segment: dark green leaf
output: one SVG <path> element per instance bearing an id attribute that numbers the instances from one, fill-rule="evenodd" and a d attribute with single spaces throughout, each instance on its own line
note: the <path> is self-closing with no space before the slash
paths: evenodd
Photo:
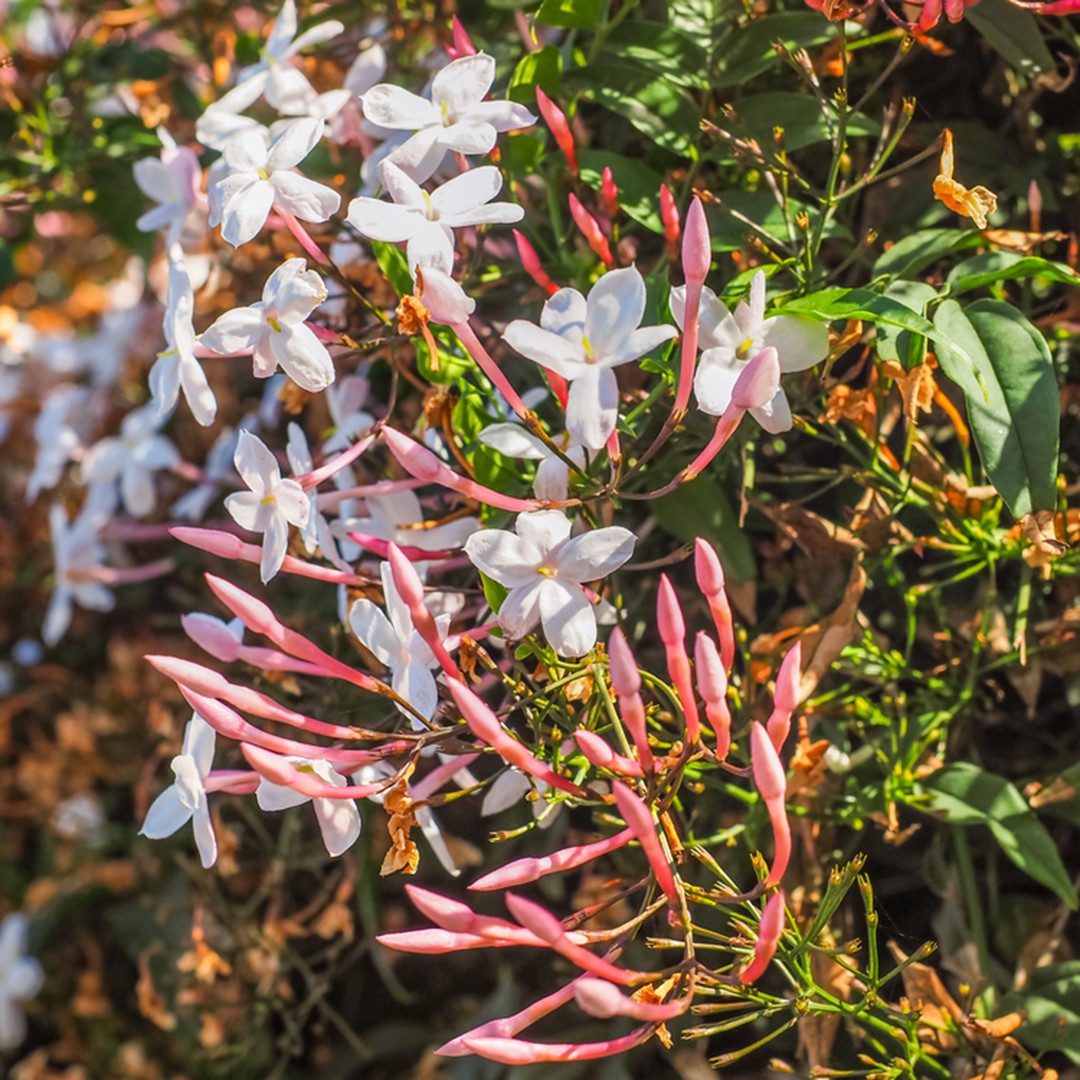
<path id="1" fill-rule="evenodd" d="M 615 61 L 630 61 L 641 65 L 657 75 L 664 76 L 675 84 L 690 87 L 707 87 L 705 75 L 706 56 L 701 44 L 689 35 L 658 22 L 635 20 L 623 23 L 607 37 L 601 59 L 611 59 Z"/>
<path id="2" fill-rule="evenodd" d="M 1031 13 L 1019 9 L 1004 0 L 982 0 L 977 7 L 965 11 L 965 19 L 979 31 L 999 54 L 1020 74 L 1031 80 L 1041 74 L 1055 71 L 1057 65 L 1047 47 L 1037 20 Z"/>
<path id="3" fill-rule="evenodd" d="M 753 20 L 743 26 L 733 26 L 718 45 L 716 71 L 712 84 L 716 88 L 736 86 L 782 62 L 775 51 L 774 42 L 781 41 L 792 49 L 822 44 L 833 39 L 836 32 L 832 25 L 816 11 L 780 13 Z"/>
<path id="4" fill-rule="evenodd" d="M 947 290 L 955 295 L 1005 280 L 1028 278 L 1040 278 L 1071 285 L 1080 285 L 1080 277 L 1065 264 L 1033 256 L 1022 256 L 1007 252 L 987 252 L 965 260 L 952 269 L 946 281 Z"/>
<path id="5" fill-rule="evenodd" d="M 619 192 L 619 205 L 628 216 L 639 224 L 656 233 L 663 233 L 663 227 L 659 212 L 658 194 L 663 177 L 638 160 L 605 151 L 584 149 L 577 152 L 582 180 L 596 191 L 600 189 L 604 166 L 610 167 Z"/>
<path id="6" fill-rule="evenodd" d="M 561 54 L 555 46 L 549 45 L 533 53 L 527 53 L 518 64 L 511 78 L 507 93 L 508 98 L 517 102 L 531 106 L 535 103 L 537 85 L 552 98 L 560 96 Z"/>
<path id="7" fill-rule="evenodd" d="M 961 249 L 974 246 L 982 242 L 979 233 L 973 230 L 943 229 L 923 229 L 896 242 L 877 259 L 872 270 L 872 277 L 911 278 L 946 255 Z"/>
<path id="8" fill-rule="evenodd" d="M 964 308 L 950 299 L 939 306 L 933 322 L 944 336 L 937 353 L 942 370 L 964 392 L 973 434 L 986 472 L 1016 518 L 1035 511 L 1055 508 L 1058 453 L 1058 387 L 1050 354 L 1042 335 L 1015 307 L 995 300 L 980 300 Z M 961 348 L 970 360 L 970 364 L 959 359 L 956 351 Z"/>
<path id="9" fill-rule="evenodd" d="M 739 250 L 747 245 L 747 235 L 753 235 L 754 231 L 744 218 L 757 225 L 760 230 L 784 244 L 791 242 L 783 209 L 770 191 L 728 191 L 719 199 L 705 205 L 710 227 L 713 251 Z M 820 217 L 820 208 L 790 197 L 787 206 L 788 217 L 793 218 L 802 211 L 806 213 L 813 229 Z M 850 233 L 834 218 L 826 226 L 824 233 L 825 237 L 850 239 Z"/>
<path id="10" fill-rule="evenodd" d="M 1027 1009 L 1027 1018 L 1015 1036 L 1020 1043 L 1035 1051 L 1058 1051 L 1064 1054 L 1076 1065 L 1080 1065 L 1080 960 L 1038 967 L 1031 974 L 1023 990 L 1010 992 L 1000 1001 L 1001 1014 Z"/>
<path id="11" fill-rule="evenodd" d="M 784 148 L 791 152 L 832 138 L 832 131 L 817 99 L 807 94 L 776 92 L 751 95 L 735 103 L 736 120 L 763 145 L 770 145 L 773 139 L 773 129 L 778 126 L 784 128 Z M 848 136 L 877 136 L 881 129 L 880 123 L 859 113 L 849 115 L 847 129 Z"/>
<path id="12" fill-rule="evenodd" d="M 603 0 L 544 0 L 536 14 L 536 21 L 544 25 L 568 29 L 593 29 L 598 25 L 603 9 Z"/>
<path id="13" fill-rule="evenodd" d="M 926 338 L 890 324 L 882 323 L 877 326 L 876 339 L 876 350 L 881 360 L 893 360 L 907 367 L 913 350 L 920 351 L 919 340 L 923 343 L 921 348 L 925 348 Z M 935 288 L 922 282 L 900 280 L 892 283 L 885 291 L 885 296 L 906 306 L 916 313 L 925 316 L 928 303 L 939 295 Z"/>
<path id="14" fill-rule="evenodd" d="M 1074 887 L 1051 836 L 1014 785 L 970 762 L 954 762 L 925 779 L 922 786 L 930 798 L 927 809 L 943 816 L 950 824 L 961 826 L 984 825 L 989 828 L 1004 853 L 1017 866 L 1052 891 L 1071 909 L 1075 910 L 1080 904 Z"/>
<path id="15" fill-rule="evenodd" d="M 405 256 L 399 247 L 393 244 L 380 241 L 372 241 L 371 246 L 379 268 L 398 294 L 400 296 L 410 295 L 413 291 L 413 283 Z"/>

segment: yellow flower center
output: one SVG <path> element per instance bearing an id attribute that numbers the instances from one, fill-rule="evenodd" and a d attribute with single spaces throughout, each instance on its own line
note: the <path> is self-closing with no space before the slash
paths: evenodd
<path id="1" fill-rule="evenodd" d="M 736 351 L 736 355 L 738 359 L 744 360 L 748 359 L 754 348 L 754 340 L 751 338 L 747 338 L 739 345 Z"/>
<path id="2" fill-rule="evenodd" d="M 557 569 L 546 564 L 543 564 L 537 567 L 537 572 L 542 576 L 549 578 L 553 578 L 557 577 Z"/>
<path id="3" fill-rule="evenodd" d="M 589 338 L 585 335 L 582 336 L 582 345 L 586 355 L 587 362 L 594 363 L 596 360 Z"/>

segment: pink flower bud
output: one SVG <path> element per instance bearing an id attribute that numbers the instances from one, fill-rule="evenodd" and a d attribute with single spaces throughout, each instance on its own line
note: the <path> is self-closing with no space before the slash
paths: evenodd
<path id="1" fill-rule="evenodd" d="M 601 204 L 605 213 L 613 220 L 619 213 L 618 190 L 610 167 L 605 167 L 602 174 L 601 191 Z"/>
<path id="2" fill-rule="evenodd" d="M 766 347 L 755 354 L 740 373 L 732 389 L 731 404 L 739 409 L 747 410 L 764 406 L 770 402 L 779 389 L 781 372 L 777 350 L 772 347 Z"/>
<path id="3" fill-rule="evenodd" d="M 600 979 L 585 977 L 575 983 L 574 996 L 577 1003 L 582 1010 L 592 1016 L 603 1019 L 624 1016 L 641 1021 L 657 1023 L 673 1019 L 686 1011 L 690 1000 L 687 996 L 668 1003 L 650 1003 L 636 1000 L 623 994 L 614 984 Z"/>
<path id="4" fill-rule="evenodd" d="M 665 644 L 667 666 L 684 711 L 687 741 L 692 744 L 700 742 L 700 722 L 688 658 L 685 647 L 685 622 L 677 596 L 666 574 L 661 576 L 658 594 L 658 623 L 661 637 Z"/>
<path id="5" fill-rule="evenodd" d="M 785 925 L 785 898 L 783 890 L 779 890 L 767 899 L 759 921 L 758 936 L 751 962 L 739 975 L 740 982 L 744 985 L 751 985 L 763 974 L 774 956 Z"/>
<path id="6" fill-rule="evenodd" d="M 791 834 L 785 806 L 786 788 L 786 774 L 777 752 L 764 726 L 755 721 L 752 725 L 750 734 L 752 775 L 756 786 L 766 806 L 774 836 L 774 859 L 765 883 L 767 888 L 779 883 L 786 869 L 791 853 Z"/>
<path id="7" fill-rule="evenodd" d="M 706 598 L 717 629 L 722 663 L 725 671 L 730 672 L 733 666 L 735 651 L 734 629 L 730 606 L 726 593 L 724 572 L 717 553 L 707 541 L 700 537 L 695 541 L 695 571 L 698 584 Z"/>
<path id="8" fill-rule="evenodd" d="M 801 677 L 801 642 L 796 642 L 782 661 L 776 680 L 774 695 L 774 709 L 768 720 L 767 727 L 770 738 L 778 753 L 781 750 L 790 732 L 791 718 L 799 703 L 799 692 Z"/>
<path id="9" fill-rule="evenodd" d="M 465 950 L 494 947 L 506 947 L 513 943 L 494 942 L 474 934 L 455 933 L 438 928 L 425 928 L 416 930 L 376 935 L 376 940 L 384 946 L 400 951 L 419 954 L 438 955 Z"/>
<path id="10" fill-rule="evenodd" d="M 622 1054 L 642 1044 L 655 1033 L 655 1024 L 646 1024 L 623 1037 L 591 1043 L 575 1044 L 546 1044 L 510 1038 L 489 1037 L 467 1038 L 462 1040 L 465 1047 L 480 1057 L 511 1065 L 522 1065 L 544 1062 L 568 1062 L 590 1060 Z"/>
<path id="11" fill-rule="evenodd" d="M 465 56 L 476 55 L 477 51 L 463 25 L 456 14 L 452 17 L 452 46 L 447 47 L 446 51 L 452 61 Z"/>
<path id="12" fill-rule="evenodd" d="M 666 574 L 661 574 L 657 603 L 658 625 L 661 638 L 665 645 L 682 645 L 685 638 L 685 622 L 679 601 L 670 580 Z"/>
<path id="13" fill-rule="evenodd" d="M 628 776 L 640 777 L 644 774 L 640 763 L 617 753 L 598 735 L 583 728 L 574 732 L 574 737 L 585 757 L 595 766 Z"/>
<path id="14" fill-rule="evenodd" d="M 476 302 L 466 294 L 461 285 L 444 272 L 433 267 L 424 267 L 422 271 L 422 303 L 429 313 L 431 319 L 437 323 L 455 327 L 460 324 L 466 323 L 475 310 Z"/>
<path id="15" fill-rule="evenodd" d="M 460 670 L 450 655 L 439 633 L 437 625 L 424 600 L 424 586 L 415 567 L 394 544 L 389 543 L 387 555 L 394 584 L 409 611 L 414 628 L 429 648 L 443 670 L 452 680 L 464 681 Z"/>
<path id="16" fill-rule="evenodd" d="M 611 787 L 620 813 L 644 851 L 659 885 L 666 895 L 670 904 L 677 907 L 679 903 L 679 895 L 669 863 L 657 836 L 651 812 L 643 800 L 622 783 L 615 781 Z"/>
<path id="17" fill-rule="evenodd" d="M 667 245 L 668 255 L 673 261 L 679 256 L 680 216 L 674 197 L 666 184 L 661 184 L 660 191 L 660 211 Z"/>
<path id="18" fill-rule="evenodd" d="M 514 861 L 482 877 L 468 887 L 471 891 L 488 891 L 509 888 L 534 881 L 548 874 L 573 869 L 586 864 L 627 844 L 633 837 L 633 833 L 627 828 L 610 837 L 594 843 L 566 848 L 546 856 L 522 858 Z"/>
<path id="19" fill-rule="evenodd" d="M 609 269 L 615 265 L 613 256 L 607 239 L 604 235 L 596 219 L 583 205 L 574 193 L 570 193 L 569 198 L 569 205 L 572 217 L 579 230 L 583 235 L 590 247 Z"/>
<path id="20" fill-rule="evenodd" d="M 646 717 L 642 700 L 639 693 L 641 681 L 636 662 L 621 628 L 615 628 L 608 641 L 609 667 L 612 684 L 618 696 L 619 714 L 634 743 L 644 771 L 649 774 L 654 768 L 654 760 L 648 740 Z"/>
<path id="21" fill-rule="evenodd" d="M 514 229 L 512 231 L 523 268 L 537 285 L 551 295 L 558 291 L 558 287 L 544 269 L 537 253 L 526 237 L 518 230 Z"/>
<path id="22" fill-rule="evenodd" d="M 566 159 L 570 175 L 576 179 L 579 171 L 574 141 L 565 113 L 537 85 L 536 90 L 537 103 L 542 116 L 550 129 L 558 146 Z"/>
<path id="23" fill-rule="evenodd" d="M 706 632 L 702 631 L 697 634 L 695 645 L 695 663 L 698 687 L 705 703 L 706 716 L 717 738 L 716 757 L 723 762 L 730 749 L 731 719 L 726 697 L 727 680 L 722 661 L 716 646 Z"/>
<path id="24" fill-rule="evenodd" d="M 386 783 L 382 782 L 359 786 L 336 786 L 323 780 L 311 772 L 299 769 L 293 762 L 252 744 L 241 743 L 240 748 L 252 768 L 271 783 L 286 787 L 308 797 L 344 800 L 364 799 L 385 790 Z"/>
<path id="25" fill-rule="evenodd" d="M 703 205 L 699 197 L 695 195 L 693 199 L 688 213 L 682 247 L 682 266 L 687 283 L 704 281 L 709 271 L 712 257 L 710 232 Z"/>

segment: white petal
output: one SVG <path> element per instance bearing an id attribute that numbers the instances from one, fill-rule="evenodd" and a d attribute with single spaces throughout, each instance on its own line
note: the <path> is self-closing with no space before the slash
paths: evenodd
<path id="1" fill-rule="evenodd" d="M 163 417 L 175 406 L 178 399 L 180 386 L 180 357 L 176 352 L 159 355 L 148 375 L 148 383 L 152 398 L 152 405 L 158 415 Z"/>
<path id="2" fill-rule="evenodd" d="M 270 344 L 278 363 L 287 374 L 302 388 L 313 393 L 321 392 L 334 381 L 335 373 L 333 362 L 326 347 L 306 324 L 301 323 L 294 325 L 283 325 L 281 332 L 272 334 L 270 338 Z"/>
<path id="3" fill-rule="evenodd" d="M 231 173 L 253 173 L 257 175 L 259 170 L 265 167 L 267 159 L 267 145 L 261 129 L 255 128 L 246 130 L 231 140 L 223 153 L 224 162 Z"/>
<path id="4" fill-rule="evenodd" d="M 442 129 L 439 135 L 439 141 L 447 148 L 466 155 L 480 155 L 488 153 L 495 145 L 497 137 L 495 129 L 488 124 L 466 123 L 462 122 Z"/>
<path id="5" fill-rule="evenodd" d="M 556 501 L 566 499 L 568 495 L 569 485 L 569 467 L 561 460 L 552 454 L 539 463 L 535 476 L 533 486 L 536 498 Z"/>
<path id="6" fill-rule="evenodd" d="M 454 255 L 452 235 L 448 230 L 433 222 L 420 220 L 417 228 L 408 243 L 406 253 L 407 264 L 411 273 L 415 275 L 416 267 L 420 267 L 422 271 L 438 270 L 448 275 L 453 271 Z"/>
<path id="7" fill-rule="evenodd" d="M 360 641 L 377 659 L 383 666 L 390 668 L 400 653 L 402 641 L 384 612 L 374 603 L 361 597 L 355 601 L 349 611 L 349 627 Z"/>
<path id="8" fill-rule="evenodd" d="M 275 493 L 278 511 L 285 520 L 299 527 L 304 527 L 309 517 L 311 504 L 307 494 L 299 483 L 292 479 L 283 479 L 277 487 Z"/>
<path id="9" fill-rule="evenodd" d="M 580 343 L 585 332 L 585 325 L 588 308 L 585 296 L 577 290 L 569 287 L 564 287 L 555 292 L 546 302 L 541 313 L 540 326 L 544 329 L 560 335 L 576 344 Z"/>
<path id="10" fill-rule="evenodd" d="M 365 118 L 376 124 L 390 129 L 415 131 L 430 125 L 440 124 L 441 120 L 439 109 L 431 102 L 402 88 L 389 84 L 379 84 L 363 95 L 361 100 Z"/>
<path id="11" fill-rule="evenodd" d="M 514 320 L 506 328 L 502 337 L 510 346 L 522 355 L 552 370 L 571 381 L 579 377 L 587 370 L 586 357 L 581 345 L 525 320 Z"/>
<path id="12" fill-rule="evenodd" d="M 232 353 L 254 348 L 256 342 L 270 330 L 266 322 L 264 306 L 260 305 L 232 309 L 220 316 L 200 337 L 201 343 L 216 353 Z"/>
<path id="13" fill-rule="evenodd" d="M 602 365 L 611 368 L 638 359 L 676 336 L 676 328 L 669 326 L 657 325 L 638 328 L 622 341 L 618 348 L 605 354 L 601 361 Z"/>
<path id="14" fill-rule="evenodd" d="M 0 1050 L 12 1049 L 18 1046 L 26 1037 L 27 1026 L 24 1012 L 15 1000 L 4 995 L 0 995 Z"/>
<path id="15" fill-rule="evenodd" d="M 586 334 L 594 354 L 599 359 L 618 350 L 630 333 L 639 327 L 646 307 L 646 292 L 644 279 L 634 266 L 608 272 L 592 287 L 587 299 Z"/>
<path id="16" fill-rule="evenodd" d="M 351 800 L 316 798 L 313 802 L 323 841 L 329 855 L 333 857 L 339 856 L 349 849 L 359 838 L 361 831 L 361 820 L 358 808 L 355 802 Z"/>
<path id="17" fill-rule="evenodd" d="M 205 778 L 212 768 L 216 742 L 216 733 L 213 727 L 198 715 L 194 714 L 186 727 L 183 748 L 183 753 L 193 758 L 199 776 Z"/>
<path id="18" fill-rule="evenodd" d="M 130 464 L 121 475 L 121 489 L 124 506 L 127 512 L 138 519 L 144 517 L 154 510 L 155 496 L 152 475 L 148 470 Z"/>
<path id="19" fill-rule="evenodd" d="M 4 993 L 17 1001 L 28 1001 L 39 993 L 44 983 L 44 973 L 38 961 L 32 957 L 20 956 L 5 972 L 6 976 L 3 987 Z"/>
<path id="20" fill-rule="evenodd" d="M 276 171 L 270 180 L 274 193 L 274 202 L 303 221 L 312 222 L 326 221 L 339 210 L 341 199 L 337 192 L 298 173 L 286 171 Z"/>
<path id="21" fill-rule="evenodd" d="M 601 450 L 616 427 L 618 412 L 618 386 L 614 373 L 606 368 L 588 367 L 585 373 L 571 383 L 568 397 L 566 415 L 566 427 L 575 440 L 588 449 Z"/>
<path id="22" fill-rule="evenodd" d="M 443 184 L 431 194 L 431 202 L 441 215 L 463 215 L 475 210 L 495 197 L 502 188 L 502 177 L 499 169 L 493 166 L 482 166 L 461 174 Z"/>
<path id="23" fill-rule="evenodd" d="M 306 117 L 287 124 L 271 143 L 267 151 L 266 166 L 267 171 L 290 169 L 294 167 L 307 156 L 319 141 L 324 129 L 323 119 Z"/>
<path id="24" fill-rule="evenodd" d="M 528 585 L 511 589 L 505 598 L 498 612 L 498 621 L 510 639 L 515 640 L 524 636 L 536 625 L 540 617 L 540 594 L 542 585 L 549 580 L 534 575 L 532 583 Z"/>
<path id="25" fill-rule="evenodd" d="M 549 451 L 539 439 L 521 425 L 512 423 L 492 424 L 481 431 L 477 437 L 480 442 L 509 457 L 530 460 L 545 460 L 549 455 Z"/>
<path id="26" fill-rule="evenodd" d="M 789 402 L 783 389 L 777 388 L 775 395 L 766 405 L 749 410 L 751 414 L 763 429 L 773 434 L 777 434 L 790 430 L 793 425 Z"/>
<path id="27" fill-rule="evenodd" d="M 558 577 L 576 583 L 582 583 L 606 577 L 625 563 L 633 553 L 637 538 L 633 532 L 618 526 L 611 526 L 590 531 L 567 541 L 558 552 Z"/>
<path id="28" fill-rule="evenodd" d="M 438 692 L 434 675 L 426 664 L 415 658 L 394 671 L 392 683 L 394 691 L 411 704 L 420 714 L 429 719 L 434 717 L 438 704 Z"/>
<path id="29" fill-rule="evenodd" d="M 498 814 L 521 802 L 531 789 L 531 785 L 525 775 L 515 768 L 507 768 L 498 775 L 487 791 L 483 800 L 480 813 L 484 817 Z"/>
<path id="30" fill-rule="evenodd" d="M 391 161 L 386 161 L 380 171 L 380 177 L 384 186 L 394 203 L 404 207 L 413 208 L 421 212 L 425 210 L 427 202 L 424 191 L 417 182 Z"/>
<path id="31" fill-rule="evenodd" d="M 507 530 L 486 529 L 471 535 L 465 543 L 465 554 L 482 573 L 510 589 L 531 584 L 536 578 L 536 567 L 542 559 L 542 555 L 536 545 Z"/>
<path id="32" fill-rule="evenodd" d="M 444 106 L 453 119 L 473 106 L 482 101 L 489 91 L 495 76 L 495 59 L 491 56 L 481 52 L 471 56 L 460 57 L 436 73 L 431 84 L 432 103 L 440 108 Z"/>
<path id="33" fill-rule="evenodd" d="M 762 347 L 774 347 L 778 352 L 781 370 L 786 373 L 805 370 L 824 360 L 829 352 L 829 334 L 826 326 L 808 319 L 791 316 L 779 316 L 765 320 L 761 329 L 760 340 Z"/>
<path id="34" fill-rule="evenodd" d="M 331 40 L 344 32 L 344 26 L 339 20 L 331 19 L 318 24 L 309 28 L 299 35 L 287 48 L 284 55 L 291 56 L 304 49 L 323 42 Z"/>
<path id="35" fill-rule="evenodd" d="M 201 864 L 204 869 L 209 869 L 216 862 L 218 851 L 216 837 L 214 831 L 208 803 L 204 798 L 194 812 L 192 819 L 194 834 Z"/>
<path id="36" fill-rule="evenodd" d="M 262 532 L 266 513 L 268 509 L 262 501 L 262 494 L 250 491 L 232 493 L 224 501 L 224 505 L 227 511 L 240 527 L 255 532 Z"/>
<path id="37" fill-rule="evenodd" d="M 565 657 L 577 657 L 588 653 L 596 643 L 597 630 L 594 612 L 583 590 L 579 587 L 567 584 L 557 579 L 547 579 L 543 583 L 540 593 L 540 611 L 544 633 L 548 641 L 559 655 Z"/>
<path id="38" fill-rule="evenodd" d="M 733 387 L 744 365 L 736 359 L 734 353 L 722 348 L 714 348 L 703 353 L 694 378 L 694 391 L 698 406 L 705 413 L 716 416 L 722 415 L 730 403 Z"/>
<path id="39" fill-rule="evenodd" d="M 235 248 L 254 238 L 264 225 L 274 200 L 275 190 L 269 181 L 259 179 L 248 184 L 231 196 L 222 208 L 222 237 Z"/>
<path id="40" fill-rule="evenodd" d="M 570 536 L 571 523 L 565 514 L 558 510 L 546 510 L 520 514 L 515 525 L 516 532 L 522 539 L 535 546 L 543 559 Z"/>
<path id="41" fill-rule="evenodd" d="M 393 150 L 385 160 L 393 163 L 418 183 L 423 183 L 439 168 L 447 153 L 447 149 L 442 140 L 444 129 L 440 126 L 431 126 L 420 129 Z"/>
<path id="42" fill-rule="evenodd" d="M 201 426 L 209 426 L 214 420 L 217 410 L 216 399 L 201 365 L 194 357 L 189 358 L 185 357 L 180 363 L 179 372 L 180 383 L 192 414 Z"/>
<path id="43" fill-rule="evenodd" d="M 272 783 L 264 778 L 260 780 L 256 793 L 257 803 L 261 810 L 273 812 L 289 809 L 310 801 L 310 797 L 302 794 L 289 787 Z"/>
<path id="44" fill-rule="evenodd" d="M 55 589 L 50 599 L 43 622 L 42 631 L 42 640 L 48 646 L 54 646 L 63 638 L 69 627 L 73 614 L 73 600 L 69 590 L 61 586 Z"/>
<path id="45" fill-rule="evenodd" d="M 151 805 L 139 834 L 152 839 L 161 839 L 172 835 L 182 827 L 191 819 L 193 811 L 183 804 L 178 787 L 174 784 L 164 790 Z"/>
<path id="46" fill-rule="evenodd" d="M 238 434 L 238 440 L 233 459 L 236 468 L 246 485 L 254 492 L 258 494 L 273 492 L 280 480 L 280 470 L 274 455 L 259 438 L 246 430 L 241 429 Z"/>
<path id="47" fill-rule="evenodd" d="M 465 116 L 468 121 L 490 125 L 498 132 L 503 132 L 528 127 L 536 123 L 537 119 L 525 106 L 518 103 L 504 100 L 487 100 L 471 106 Z"/>
<path id="48" fill-rule="evenodd" d="M 287 553 L 288 539 L 288 525 L 283 516 L 274 513 L 267 516 L 260 563 L 260 574 L 262 583 L 266 584 L 279 572 Z"/>

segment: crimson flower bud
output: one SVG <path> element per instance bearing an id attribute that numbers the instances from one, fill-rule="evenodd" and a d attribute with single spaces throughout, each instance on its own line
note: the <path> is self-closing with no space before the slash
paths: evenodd
<path id="1" fill-rule="evenodd" d="M 680 219 L 679 212 L 674 197 L 666 184 L 661 184 L 660 191 L 660 209 L 669 256 L 673 260 L 677 258 L 679 251 Z"/>
<path id="2" fill-rule="evenodd" d="M 619 211 L 618 196 L 618 189 L 613 177 L 611 167 L 605 167 L 602 174 L 601 193 L 601 204 L 606 214 L 611 218 L 616 217 Z"/>
<path id="3" fill-rule="evenodd" d="M 575 223 L 596 255 L 600 258 L 609 269 L 615 265 L 609 244 L 594 216 L 585 208 L 575 194 L 571 193 L 569 197 L 569 207 Z"/>
<path id="4" fill-rule="evenodd" d="M 537 85 L 536 90 L 536 99 L 540 112 L 552 133 L 556 143 L 566 158 L 569 171 L 572 177 L 576 178 L 579 172 L 574 141 L 565 113 Z"/>

